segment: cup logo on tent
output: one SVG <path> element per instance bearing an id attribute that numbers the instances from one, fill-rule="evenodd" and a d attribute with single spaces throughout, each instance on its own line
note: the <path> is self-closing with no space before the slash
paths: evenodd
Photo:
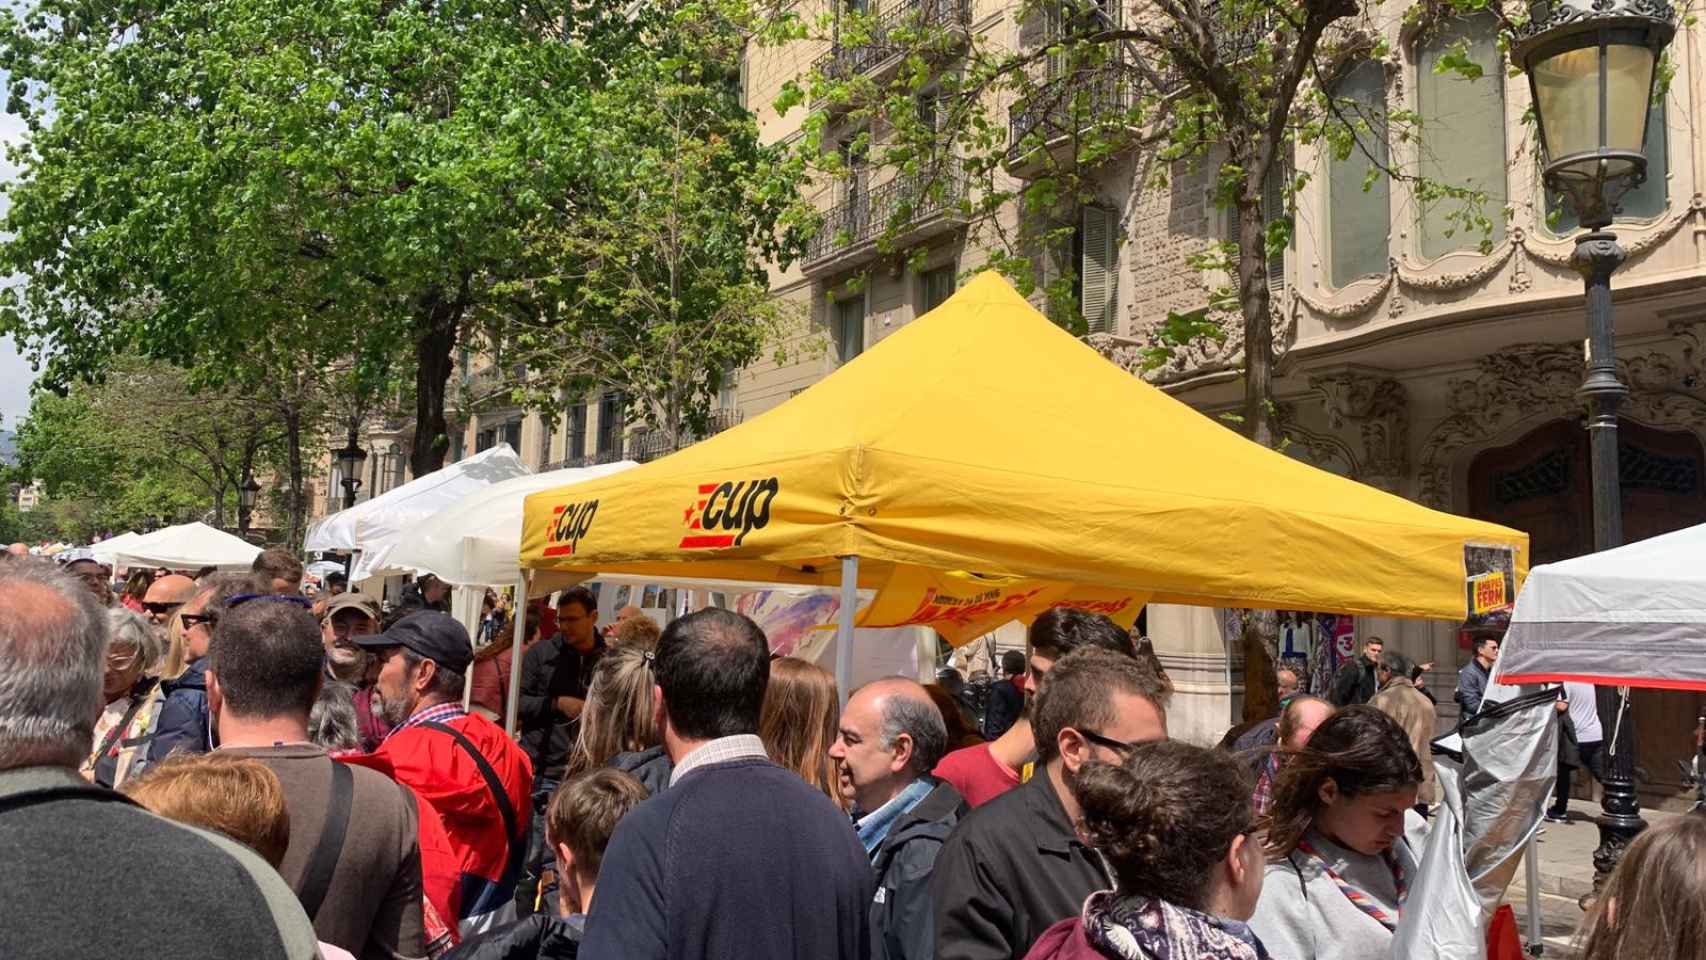
<path id="1" fill-rule="evenodd" d="M 554 518 L 547 532 L 548 544 L 542 553 L 546 557 L 571 556 L 575 553 L 579 540 L 586 536 L 597 512 L 600 501 L 595 499 L 583 503 L 558 505 L 554 510 Z"/>
<path id="2" fill-rule="evenodd" d="M 751 531 L 765 528 L 770 520 L 772 502 L 779 491 L 779 482 L 776 476 L 761 480 L 700 484 L 697 488 L 697 495 L 684 512 L 684 524 L 688 531 L 679 544 L 680 549 L 717 549 L 739 546 Z"/>

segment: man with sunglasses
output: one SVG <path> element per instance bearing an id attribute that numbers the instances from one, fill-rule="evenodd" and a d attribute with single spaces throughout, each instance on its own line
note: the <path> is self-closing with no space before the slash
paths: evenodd
<path id="1" fill-rule="evenodd" d="M 194 597 L 197 588 L 193 580 L 183 575 L 169 574 L 155 579 L 145 594 L 142 605 L 144 614 L 153 625 L 163 628 L 168 627 L 173 615 L 182 608 L 185 603 Z"/>
<path id="2" fill-rule="evenodd" d="M 1073 828 L 1081 813 L 1071 787 L 1078 773 L 1088 762 L 1122 763 L 1136 744 L 1168 739 L 1165 711 L 1167 687 L 1153 668 L 1131 656 L 1093 647 L 1078 649 L 1054 663 L 1037 688 L 1031 717 L 1040 765 L 1030 781 L 972 811 L 949 836 L 936 859 L 931 888 L 936 920 L 936 957 L 940 960 L 1020 960 L 1048 927 L 1079 912 L 1089 894 L 1114 886 L 1098 855 L 1084 844 Z"/>

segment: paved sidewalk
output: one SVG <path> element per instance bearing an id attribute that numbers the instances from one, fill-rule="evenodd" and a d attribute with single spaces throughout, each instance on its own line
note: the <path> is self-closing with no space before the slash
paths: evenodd
<path id="1" fill-rule="evenodd" d="M 1567 824 L 1545 823 L 1535 845 L 1539 869 L 1540 914 L 1545 956 L 1568 958 L 1576 956 L 1569 945 L 1584 914 L 1578 905 L 1578 900 L 1592 892 L 1593 870 L 1592 854 L 1599 844 L 1598 828 L 1592 817 L 1598 813 L 1598 802 L 1573 800 L 1570 807 L 1571 822 Z M 1527 914 L 1526 865 L 1520 865 L 1505 898 L 1518 915 L 1519 932 L 1526 944 L 1528 936 Z M 1642 816 L 1651 825 L 1678 814 L 1656 810 L 1642 810 Z"/>

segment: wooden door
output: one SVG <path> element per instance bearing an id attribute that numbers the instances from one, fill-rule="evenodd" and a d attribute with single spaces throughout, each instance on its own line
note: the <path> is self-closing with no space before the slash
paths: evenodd
<path id="1" fill-rule="evenodd" d="M 1593 520 L 1588 437 L 1579 420 L 1546 423 L 1509 446 L 1482 452 L 1471 463 L 1469 485 L 1471 515 L 1529 532 L 1533 563 L 1548 563 L 1588 553 L 1593 550 Z M 1619 450 L 1625 542 L 1632 542 L 1706 521 L 1706 455 L 1697 436 L 1687 431 L 1662 431 L 1623 421 L 1619 425 Z M 1680 803 L 1684 793 L 1676 763 L 1692 756 L 1695 719 L 1706 706 L 1706 695 L 1691 692 L 1635 691 L 1630 706 L 1636 727 L 1639 762 L 1651 779 L 1643 785 L 1643 802 Z"/>

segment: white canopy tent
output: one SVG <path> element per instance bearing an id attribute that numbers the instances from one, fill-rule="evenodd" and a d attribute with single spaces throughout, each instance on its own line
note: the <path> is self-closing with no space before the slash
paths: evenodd
<path id="1" fill-rule="evenodd" d="M 1533 568 L 1516 601 L 1493 678 L 1506 684 L 1578 681 L 1600 685 L 1706 691 L 1706 525 L 1700 525 L 1613 549 Z"/>
<path id="2" fill-rule="evenodd" d="M 90 545 L 88 549 L 93 558 L 99 562 L 110 566 L 114 565 L 116 556 L 119 551 L 142 539 L 144 535 L 133 531 L 129 531 Z"/>
<path id="3" fill-rule="evenodd" d="M 113 552 L 113 563 L 118 566 L 142 566 L 189 570 L 210 566 L 223 570 L 248 571 L 261 548 L 203 523 L 195 522 L 165 528 L 142 536 Z"/>
<path id="4" fill-rule="evenodd" d="M 383 569 L 392 542 L 408 530 L 419 525 L 471 492 L 530 472 L 507 444 L 501 444 L 421 477 L 385 493 L 322 519 L 311 527 L 303 544 L 307 551 L 359 551 L 361 555 L 351 571 L 351 583 L 358 582 Z"/>
<path id="5" fill-rule="evenodd" d="M 517 583 L 520 577 L 518 562 L 524 500 L 530 494 L 617 473 L 638 465 L 631 460 L 614 463 L 517 476 L 475 489 L 433 514 L 430 523 L 416 523 L 401 531 L 387 546 L 383 564 L 371 572 L 383 575 L 391 572 L 430 573 L 450 584 L 474 586 L 507 586 Z"/>

